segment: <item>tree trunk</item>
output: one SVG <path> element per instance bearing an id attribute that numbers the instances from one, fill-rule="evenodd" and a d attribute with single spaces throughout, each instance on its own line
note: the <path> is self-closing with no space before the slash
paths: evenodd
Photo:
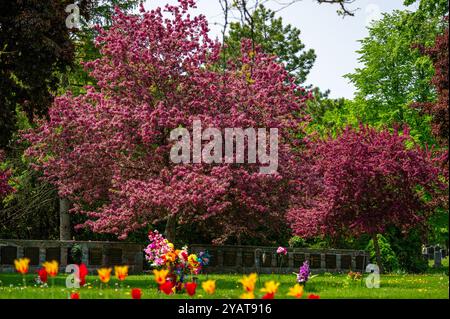
<path id="1" fill-rule="evenodd" d="M 64 198 L 60 198 L 59 202 L 60 210 L 59 208 L 60 216 L 60 240 L 71 240 L 71 228 L 69 210 L 69 202 L 68 200 Z"/>
<path id="2" fill-rule="evenodd" d="M 165 230 L 165 236 L 168 241 L 172 243 L 174 243 L 176 236 L 176 230 L 177 220 L 176 216 L 170 215 L 169 215 L 167 219 Z"/>
<path id="3" fill-rule="evenodd" d="M 379 268 L 380 274 L 383 273 L 383 269 L 381 257 L 381 252 L 379 246 L 377 235 L 378 234 L 376 234 L 372 236 L 372 238 L 376 255 L 376 258 L 377 264 Z"/>

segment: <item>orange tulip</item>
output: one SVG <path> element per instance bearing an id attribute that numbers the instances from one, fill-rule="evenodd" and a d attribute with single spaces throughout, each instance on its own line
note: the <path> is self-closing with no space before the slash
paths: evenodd
<path id="1" fill-rule="evenodd" d="M 42 265 L 47 273 L 50 277 L 55 277 L 58 273 L 59 265 L 57 261 L 54 260 L 50 262 L 44 262 Z"/>
<path id="2" fill-rule="evenodd" d="M 28 273 L 29 267 L 30 259 L 26 258 L 20 258 L 22 259 L 17 259 L 14 261 L 16 270 L 21 274 L 24 275 L 27 273 Z"/>
<path id="3" fill-rule="evenodd" d="M 111 276 L 112 268 L 101 268 L 97 270 L 100 281 L 104 283 L 108 283 L 110 280 Z"/>
<path id="4" fill-rule="evenodd" d="M 115 275 L 117 279 L 121 281 L 125 280 L 125 279 L 128 275 L 128 269 L 129 267 L 125 265 L 126 266 L 115 266 L 114 269 Z"/>

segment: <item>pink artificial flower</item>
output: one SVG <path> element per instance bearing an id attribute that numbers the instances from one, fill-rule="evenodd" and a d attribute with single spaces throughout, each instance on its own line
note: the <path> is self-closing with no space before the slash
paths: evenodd
<path id="1" fill-rule="evenodd" d="M 286 248 L 280 246 L 279 248 L 278 246 L 277 253 L 278 254 L 287 255 L 287 251 L 288 252 Z"/>

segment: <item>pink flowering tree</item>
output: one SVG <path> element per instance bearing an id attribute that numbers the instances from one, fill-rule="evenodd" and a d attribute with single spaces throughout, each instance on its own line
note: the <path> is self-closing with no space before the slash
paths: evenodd
<path id="1" fill-rule="evenodd" d="M 428 214 L 431 210 L 430 201 L 424 200 L 438 190 L 445 188 L 439 167 L 442 157 L 434 157 L 432 151 L 418 148 L 413 143 L 408 130 L 401 132 L 378 131 L 374 128 L 360 126 L 358 130 L 347 127 L 338 138 L 312 142 L 308 150 L 309 162 L 305 167 L 304 192 L 287 214 L 287 218 L 295 234 L 304 237 L 320 236 L 325 234 L 333 236 L 342 235 L 347 236 L 368 234 L 372 237 L 377 257 L 377 262 L 381 269 L 380 251 L 376 235 L 384 232 L 387 226 L 394 225 L 406 231 L 413 227 L 423 226 Z"/>
<path id="2" fill-rule="evenodd" d="M 0 202 L 2 201 L 1 200 L 12 192 L 15 190 L 9 185 L 9 181 L 11 177 L 11 173 L 9 169 L 4 169 L 0 166 Z M 0 164 L 4 159 L 4 154 L 2 150 L 0 150 Z"/>
<path id="3" fill-rule="evenodd" d="M 242 57 L 239 61 L 229 62 L 226 68 L 218 67 L 221 48 L 219 43 L 208 38 L 208 26 L 204 16 L 190 17 L 188 10 L 195 5 L 193 0 L 179 0 L 179 5 L 160 8 L 134 16 L 127 16 L 117 10 L 113 26 L 108 30 L 101 30 L 97 41 L 102 57 L 85 65 L 97 82 L 96 86 L 86 87 L 86 93 L 79 96 L 65 95 L 57 98 L 49 111 L 49 121 L 40 121 L 40 126 L 24 135 L 31 145 L 27 153 L 34 161 L 35 168 L 44 171 L 44 178 L 58 187 L 60 196 L 69 198 L 73 204 L 73 212 L 87 215 L 87 221 L 80 226 L 90 227 L 94 232 L 115 234 L 124 239 L 129 233 L 155 222 L 166 221 L 166 236 L 173 242 L 176 225 L 191 223 L 210 231 L 218 242 L 243 236 L 263 235 L 266 228 L 279 229 L 283 223 L 289 196 L 295 186 L 297 137 L 304 121 L 304 95 L 275 57 L 267 56 L 244 41 L 242 45 Z M 259 174 L 260 164 L 173 164 L 169 157 L 173 142 L 169 139 L 171 130 L 180 127 L 192 130 L 192 122 L 200 118 L 203 127 L 228 128 L 279 128 L 279 162 L 277 174 Z"/>

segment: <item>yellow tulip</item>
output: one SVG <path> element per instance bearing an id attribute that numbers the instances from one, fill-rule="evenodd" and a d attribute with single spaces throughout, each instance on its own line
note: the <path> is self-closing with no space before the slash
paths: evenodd
<path id="1" fill-rule="evenodd" d="M 162 269 L 158 271 L 157 269 L 154 269 L 153 272 L 155 276 L 155 281 L 160 285 L 164 284 L 166 282 L 166 278 L 169 272 L 167 269 Z"/>
<path id="2" fill-rule="evenodd" d="M 28 272 L 29 268 L 30 259 L 26 258 L 22 258 L 20 259 L 16 259 L 14 262 L 16 270 L 21 274 L 24 275 Z"/>
<path id="3" fill-rule="evenodd" d="M 253 292 L 247 292 L 243 293 L 240 297 L 240 299 L 255 299 L 255 296 Z"/>
<path id="4" fill-rule="evenodd" d="M 97 270 L 98 272 L 99 277 L 100 281 L 104 283 L 108 283 L 110 280 L 111 276 L 112 268 L 101 268 Z"/>
<path id="5" fill-rule="evenodd" d="M 280 284 L 281 283 L 277 283 L 274 281 L 270 281 L 265 283 L 265 287 L 261 289 L 261 292 L 264 292 L 268 294 L 272 294 L 274 295 L 277 291 Z"/>
<path id="6" fill-rule="evenodd" d="M 211 295 L 214 294 L 216 287 L 215 280 L 208 280 L 204 282 L 202 282 L 202 287 L 205 292 Z"/>
<path id="7" fill-rule="evenodd" d="M 255 286 L 257 279 L 257 274 L 255 273 L 251 273 L 250 275 L 246 276 L 244 275 L 242 279 L 238 282 L 242 283 L 244 290 L 246 290 L 248 292 L 252 292 L 255 290 Z"/>
<path id="8" fill-rule="evenodd" d="M 289 291 L 287 295 L 290 296 L 297 298 L 301 298 L 303 294 L 303 286 L 296 284 L 296 285 L 290 288 L 289 287 Z"/>
<path id="9" fill-rule="evenodd" d="M 114 267 L 115 275 L 116 276 L 118 280 L 123 281 L 128 275 L 128 269 L 129 267 L 125 265 L 126 266 L 116 266 Z"/>
<path id="10" fill-rule="evenodd" d="M 54 277 L 58 274 L 59 266 L 58 262 L 54 260 L 50 262 L 47 261 L 42 264 L 42 265 L 47 273 L 50 277 Z"/>

